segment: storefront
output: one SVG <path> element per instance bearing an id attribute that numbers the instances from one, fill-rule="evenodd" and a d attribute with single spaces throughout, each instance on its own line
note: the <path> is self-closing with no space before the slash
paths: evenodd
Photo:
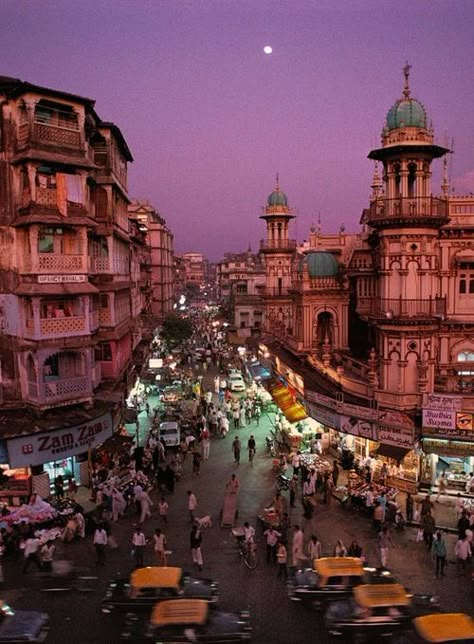
<path id="1" fill-rule="evenodd" d="M 379 474 L 385 462 L 388 473 L 386 480 L 387 485 L 395 487 L 399 490 L 413 494 L 417 493 L 420 464 L 419 454 L 414 450 L 415 440 L 415 429 L 413 420 L 405 414 L 395 411 L 380 413 L 377 429 L 377 435 L 378 443 L 375 452 L 375 479 Z"/>
<path id="2" fill-rule="evenodd" d="M 112 435 L 113 427 L 111 412 L 106 412 L 82 424 L 62 429 L 46 431 L 7 439 L 8 463 L 10 470 L 20 471 L 22 477 L 31 477 L 30 488 L 33 487 L 40 495 L 45 497 L 49 496 L 52 481 L 56 476 L 61 475 L 65 478 L 74 477 L 78 483 L 87 485 L 89 481 L 88 454 L 89 450 L 99 445 Z"/>
<path id="3" fill-rule="evenodd" d="M 462 410 L 463 398 L 456 396 L 432 394 L 424 400 L 426 406 L 423 409 L 422 436 L 421 444 L 423 452 L 420 477 L 424 486 L 429 487 L 435 485 L 443 473 L 446 480 L 448 493 L 469 493 L 465 486 L 474 470 L 474 412 Z"/>

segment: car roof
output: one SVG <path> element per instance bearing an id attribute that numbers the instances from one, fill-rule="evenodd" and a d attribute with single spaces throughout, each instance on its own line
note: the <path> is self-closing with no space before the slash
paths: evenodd
<path id="1" fill-rule="evenodd" d="M 178 423 L 175 421 L 167 421 L 160 423 L 159 429 L 161 430 L 174 429 L 178 429 Z"/>
<path id="2" fill-rule="evenodd" d="M 367 608 L 371 608 L 389 606 L 408 606 L 411 600 L 405 588 L 400 584 L 365 584 L 356 587 L 353 591 L 353 596 L 359 605 Z"/>
<path id="3" fill-rule="evenodd" d="M 159 626 L 165 626 L 173 624 L 204 624 L 207 617 L 209 606 L 208 602 L 204 600 L 194 599 L 179 599 L 166 601 L 156 604 L 151 614 L 150 620 L 152 624 Z"/>
<path id="4" fill-rule="evenodd" d="M 474 640 L 474 620 L 468 615 L 461 613 L 437 613 L 437 614 L 422 616 L 414 619 L 413 623 L 418 634 L 426 641 L 436 643 L 463 640 Z"/>
<path id="5" fill-rule="evenodd" d="M 323 577 L 342 576 L 361 576 L 363 572 L 363 563 L 361 559 L 353 557 L 323 557 L 325 558 L 314 559 L 313 564 L 314 570 Z"/>
<path id="6" fill-rule="evenodd" d="M 241 374 L 239 373 L 233 373 L 229 374 L 229 379 L 238 379 L 243 380 L 243 378 Z"/>
<path id="7" fill-rule="evenodd" d="M 178 567 L 159 567 L 155 566 L 151 567 L 138 568 L 131 573 L 130 582 L 131 586 L 135 588 L 146 588 L 161 587 L 178 588 L 182 573 L 182 569 Z"/>

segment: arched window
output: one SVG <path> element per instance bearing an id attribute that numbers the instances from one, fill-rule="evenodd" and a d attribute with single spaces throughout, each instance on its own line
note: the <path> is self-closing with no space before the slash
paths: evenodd
<path id="1" fill-rule="evenodd" d="M 458 353 L 457 357 L 457 361 L 460 362 L 474 362 L 474 351 L 470 351 L 466 350 L 459 353 Z"/>

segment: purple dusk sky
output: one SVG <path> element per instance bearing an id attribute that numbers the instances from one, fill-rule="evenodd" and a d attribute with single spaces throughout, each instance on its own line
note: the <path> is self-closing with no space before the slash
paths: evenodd
<path id="1" fill-rule="evenodd" d="M 402 93 L 402 67 L 407 59 L 411 64 L 411 94 L 423 102 L 434 125 L 438 143 L 445 143 L 445 133 L 454 139 L 455 154 L 450 158 L 450 172 L 455 193 L 474 191 L 474 36 L 474 1 L 468 0 L 191 0 L 2 0 L 0 7 L 1 74 L 95 98 L 99 115 L 120 125 L 135 158 L 129 172 L 130 196 L 149 199 L 164 217 L 175 235 L 175 250 L 199 250 L 216 260 L 226 251 L 245 250 L 250 242 L 254 251 L 265 234 L 264 223 L 258 217 L 279 171 L 281 186 L 298 215 L 291 235 L 302 241 L 320 212 L 324 231 L 333 233 L 344 222 L 348 231 L 356 231 L 362 208 L 367 205 L 373 167 L 365 155 L 380 143 L 380 132 L 388 109 Z M 434 171 L 433 192 L 439 192 L 440 171 Z M 273 47 L 272 55 L 263 54 L 265 44 Z"/>

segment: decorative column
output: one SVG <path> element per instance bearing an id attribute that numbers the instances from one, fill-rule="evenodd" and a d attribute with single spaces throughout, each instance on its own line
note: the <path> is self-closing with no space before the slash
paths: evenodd
<path id="1" fill-rule="evenodd" d="M 326 368 L 330 366 L 331 356 L 331 346 L 328 335 L 326 333 L 324 340 L 324 342 L 322 346 L 322 358 L 323 364 Z"/>

